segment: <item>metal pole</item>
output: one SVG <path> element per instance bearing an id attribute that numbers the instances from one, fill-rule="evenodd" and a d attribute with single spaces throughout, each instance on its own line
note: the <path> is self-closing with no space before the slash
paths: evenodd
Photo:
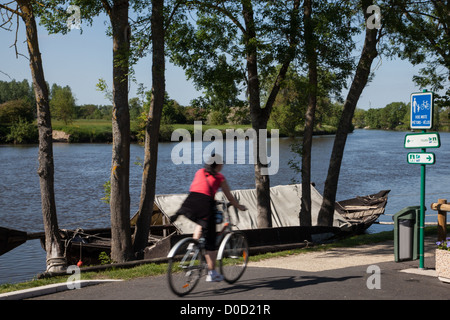
<path id="1" fill-rule="evenodd" d="M 420 208 L 419 231 L 419 259 L 420 257 L 419 269 L 424 269 L 424 231 L 425 209 L 425 192 L 426 170 L 426 166 L 425 164 L 421 164 L 421 183 Z M 426 148 L 422 148 L 422 152 L 426 152 Z M 421 131 L 426 133 L 426 130 Z"/>

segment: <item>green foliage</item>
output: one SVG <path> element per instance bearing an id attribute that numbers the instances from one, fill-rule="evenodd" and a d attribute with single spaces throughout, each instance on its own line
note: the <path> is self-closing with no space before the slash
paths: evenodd
<path id="1" fill-rule="evenodd" d="M 103 251 L 99 255 L 99 260 L 101 265 L 111 264 L 112 262 L 111 258 L 110 257 L 107 253 Z"/>
<path id="2" fill-rule="evenodd" d="M 368 110 L 356 109 L 353 124 L 357 127 L 362 128 L 367 127 L 373 129 L 404 130 L 409 130 L 410 122 L 410 108 L 409 103 L 399 102 L 393 102 L 382 108 L 372 108 Z M 435 104 L 434 116 L 435 122 L 434 120 L 433 130 L 448 131 L 450 122 L 449 109 L 445 108 L 439 108 L 439 104 Z"/>
<path id="3" fill-rule="evenodd" d="M 105 203 L 108 204 L 110 204 L 111 186 L 111 181 L 109 180 L 103 184 L 104 192 L 104 197 L 100 199 Z"/>
<path id="4" fill-rule="evenodd" d="M 14 100 L 8 101 L 0 105 L 0 142 L 11 142 L 15 144 L 30 143 L 35 143 L 38 139 L 38 133 L 37 126 L 32 123 L 34 119 L 34 111 L 30 101 L 26 99 L 20 99 L 18 100 Z"/>
<path id="5" fill-rule="evenodd" d="M 13 100 L 26 100 L 31 105 L 35 105 L 35 96 L 33 91 L 33 87 L 27 82 L 29 81 L 25 79 L 19 83 L 15 80 L 8 82 L 4 81 L 0 81 L 0 104 Z"/>
<path id="6" fill-rule="evenodd" d="M 270 118 L 269 122 L 273 128 L 279 129 L 281 135 L 293 137 L 301 134 L 304 126 L 304 118 L 308 101 L 309 84 L 307 77 L 299 74 L 298 71 L 291 68 L 288 72 L 275 101 Z M 325 70 L 318 69 L 318 76 L 317 100 L 316 113 L 316 123 L 318 128 L 325 126 L 329 126 L 337 128 L 342 110 L 342 104 L 330 101 L 334 91 L 339 84 L 335 83 L 336 77 Z M 265 78 L 262 82 L 263 90 L 266 92 L 275 75 L 275 73 Z"/>
<path id="7" fill-rule="evenodd" d="M 227 119 L 227 114 L 221 111 L 217 110 L 214 110 L 210 112 L 208 116 L 207 124 L 212 125 L 222 125 L 226 123 Z"/>
<path id="8" fill-rule="evenodd" d="M 54 130 L 60 130 L 70 135 L 69 142 L 112 142 L 112 126 L 110 120 L 74 120 L 73 124 L 67 125 L 60 121 L 53 121 L 52 125 Z"/>
<path id="9" fill-rule="evenodd" d="M 174 100 L 169 98 L 168 94 L 166 92 L 164 102 L 161 119 L 161 124 L 187 123 L 186 122 L 186 117 L 184 114 L 184 108 L 180 105 Z"/>
<path id="10" fill-rule="evenodd" d="M 389 46 L 388 46 L 390 54 L 409 60 L 413 65 L 420 65 L 421 67 L 419 74 L 413 77 L 414 82 L 422 88 L 430 89 L 436 93 L 435 100 L 442 108 L 450 107 L 450 25 L 449 23 L 450 7 L 447 1 L 422 1 L 416 0 L 412 1 L 400 0 L 396 0 L 387 2 L 385 11 L 391 12 L 387 17 L 386 29 L 390 38 Z"/>
<path id="11" fill-rule="evenodd" d="M 29 101 L 21 98 L 22 99 L 8 101 L 0 105 L 0 123 L 8 124 L 12 124 L 17 122 L 21 119 L 27 122 L 31 122 L 34 118 L 34 111 L 33 107 Z"/>
<path id="12" fill-rule="evenodd" d="M 15 123 L 10 126 L 10 133 L 6 137 L 6 142 L 13 142 L 14 144 L 31 143 L 36 143 L 38 140 L 38 130 L 36 125 L 20 118 L 19 121 Z"/>
<path id="13" fill-rule="evenodd" d="M 75 107 L 75 99 L 69 86 L 62 87 L 55 84 L 52 85 L 51 91 L 50 108 L 52 117 L 56 119 L 61 120 L 66 124 L 71 123 L 75 117 L 76 112 Z"/>
<path id="14" fill-rule="evenodd" d="M 369 109 L 366 114 L 365 119 L 366 125 L 373 129 L 400 129 L 398 128 L 406 129 L 409 124 L 409 120 L 406 124 L 404 122 L 408 112 L 408 105 L 402 102 L 394 102 L 387 105 L 383 108 L 377 109 Z"/>
<path id="15" fill-rule="evenodd" d="M 142 112 L 143 112 L 143 107 L 140 99 L 136 97 L 135 98 L 129 99 L 130 120 L 137 120 Z"/>

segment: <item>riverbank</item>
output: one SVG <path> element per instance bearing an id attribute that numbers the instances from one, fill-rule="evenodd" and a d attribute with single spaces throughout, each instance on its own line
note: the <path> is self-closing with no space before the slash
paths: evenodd
<path id="1" fill-rule="evenodd" d="M 72 124 L 66 125 L 61 122 L 56 121 L 53 125 L 54 133 L 54 140 L 58 142 L 83 143 L 112 143 L 112 127 L 109 120 L 75 120 Z M 161 124 L 159 142 L 170 142 L 173 132 L 178 129 L 186 130 L 190 135 L 192 140 L 196 129 L 194 124 Z M 201 124 L 202 135 L 209 129 L 219 130 L 225 139 L 227 129 L 237 130 L 240 129 L 246 131 L 252 128 L 251 124 L 241 125 L 226 124 L 222 125 L 213 125 Z M 142 142 L 143 135 L 140 131 L 139 125 L 137 121 L 131 121 L 131 141 L 136 142 Z M 323 126 L 314 130 L 314 135 L 324 135 L 335 134 L 336 128 L 329 126 Z M 268 126 L 267 131 L 268 137 L 270 137 L 272 128 Z M 295 136 L 301 136 L 302 132 L 297 132 Z M 280 137 L 287 137 L 287 135 L 279 134 Z M 61 140 L 59 136 L 65 136 Z"/>
<path id="2" fill-rule="evenodd" d="M 78 119 L 67 125 L 61 121 L 53 120 L 52 124 L 53 132 L 53 141 L 67 143 L 112 143 L 112 125 L 110 120 L 82 119 Z M 194 124 L 161 124 L 159 142 L 170 142 L 173 131 L 177 129 L 183 129 L 188 131 L 192 140 L 194 137 Z M 244 132 L 251 128 L 251 124 L 241 125 L 226 124 L 222 125 L 212 125 L 202 124 L 202 134 L 209 129 L 215 129 L 219 130 L 224 138 L 226 137 L 226 130 L 231 129 L 236 130 L 241 128 Z M 142 142 L 144 135 L 138 121 L 131 121 L 130 126 L 130 137 L 132 142 Z M 335 134 L 336 128 L 329 126 L 323 126 L 314 130 L 314 135 L 324 135 Z M 33 144 L 37 143 L 37 133 L 23 140 L 28 144 Z M 269 138 L 272 129 L 269 125 L 267 133 Z M 296 132 L 294 136 L 301 136 L 303 132 Z M 287 135 L 280 133 L 279 137 L 287 137 Z M 34 123 L 34 130 L 37 131 L 37 127 Z M 9 143 L 13 144 L 14 140 Z"/>

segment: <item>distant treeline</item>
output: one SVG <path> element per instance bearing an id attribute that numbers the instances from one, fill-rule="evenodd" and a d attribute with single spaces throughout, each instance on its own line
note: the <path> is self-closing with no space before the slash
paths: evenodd
<path id="1" fill-rule="evenodd" d="M 36 103 L 32 84 L 25 80 L 19 82 L 14 80 L 8 82 L 0 80 L 0 143 L 36 143 L 38 136 L 36 121 Z M 182 106 L 176 101 L 170 98 L 166 92 L 165 102 L 161 120 L 161 134 L 164 140 L 168 139 L 173 124 L 191 124 L 195 121 L 201 121 L 205 124 L 212 125 L 250 125 L 249 107 L 241 103 L 234 106 L 211 106 L 202 99 L 194 99 L 189 106 Z M 60 128 L 71 134 L 74 142 L 108 142 L 111 138 L 110 133 L 93 129 L 89 132 L 78 130 L 69 125 L 75 120 L 110 120 L 112 116 L 112 105 L 96 105 L 92 104 L 76 105 L 76 101 L 69 86 L 64 87 L 54 84 L 49 87 L 52 118 L 66 124 Z M 364 110 L 359 108 L 355 112 L 353 122 L 354 127 L 361 128 L 399 130 L 409 130 L 410 109 L 408 104 L 401 102 L 393 102 L 382 108 Z M 288 99 L 283 99 L 282 93 L 274 106 L 268 127 L 280 129 L 280 136 L 301 136 L 304 122 L 305 103 L 301 98 L 294 102 Z M 342 108 L 342 103 L 333 102 L 328 98 L 321 98 L 318 102 L 316 113 L 316 132 L 333 133 L 337 126 Z M 132 122 L 132 134 L 134 139 L 138 141 L 143 140 L 145 123 L 151 100 L 151 94 L 148 90 L 141 98 L 135 97 L 129 100 L 130 118 Z M 450 115 L 448 109 L 435 107 L 434 130 L 450 131 Z M 292 97 L 292 88 L 285 95 Z"/>
<path id="2" fill-rule="evenodd" d="M 410 107 L 409 103 L 399 102 L 394 102 L 387 105 L 383 108 L 378 108 L 376 109 L 372 108 L 367 110 L 357 109 L 355 112 L 353 120 L 354 126 L 358 128 L 383 129 L 390 130 L 410 130 Z M 450 131 L 450 114 L 448 108 L 440 108 L 435 105 L 434 114 L 434 124 L 432 130 L 441 131 Z"/>

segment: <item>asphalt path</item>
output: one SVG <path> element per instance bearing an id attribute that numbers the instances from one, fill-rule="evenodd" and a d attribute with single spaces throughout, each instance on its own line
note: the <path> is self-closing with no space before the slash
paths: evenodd
<path id="1" fill-rule="evenodd" d="M 372 283 L 368 277 L 375 275 L 365 266 L 358 266 L 318 272 L 309 272 L 278 268 L 271 268 L 249 267 L 239 282 L 231 285 L 224 282 L 216 283 L 208 283 L 203 279 L 191 294 L 183 299 L 174 295 L 168 287 L 166 276 L 157 276 L 126 281 L 106 283 L 34 298 L 41 300 L 184 300 L 188 299 L 201 300 L 311 300 L 347 299 L 358 300 L 375 300 L 418 299 L 423 300 L 450 299 L 450 284 L 445 284 L 430 276 L 401 272 L 398 265 L 391 262 L 377 264 L 380 269 L 380 288 L 369 288 L 366 282 Z"/>
<path id="2" fill-rule="evenodd" d="M 35 297 L 31 299 L 40 300 L 130 300 L 177 301 L 171 312 L 180 312 L 187 302 L 213 300 L 217 302 L 244 301 L 248 303 L 270 304 L 275 301 L 334 300 L 450 300 L 450 284 L 439 281 L 434 273 L 434 248 L 430 245 L 425 256 L 425 270 L 418 270 L 419 261 L 394 262 L 392 241 L 374 246 L 361 246 L 353 248 L 337 248 L 322 252 L 314 252 L 250 263 L 245 273 L 239 281 L 231 285 L 224 282 L 214 283 L 206 282 L 204 276 L 191 294 L 181 298 L 173 294 L 168 287 L 166 275 L 147 277 L 125 281 L 111 282 Z"/>

